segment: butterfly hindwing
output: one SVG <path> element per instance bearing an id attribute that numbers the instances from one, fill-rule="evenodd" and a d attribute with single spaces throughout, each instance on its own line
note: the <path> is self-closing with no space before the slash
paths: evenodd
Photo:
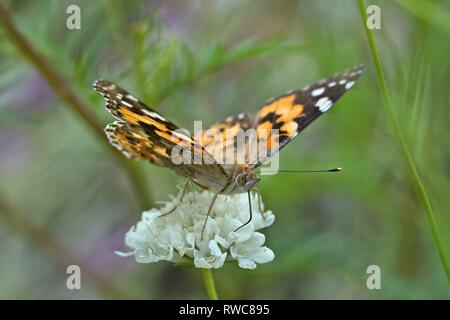
<path id="1" fill-rule="evenodd" d="M 147 136 L 147 134 L 137 127 L 133 127 L 122 121 L 115 121 L 115 122 L 106 126 L 104 131 L 110 143 L 129 159 L 138 160 L 146 159 L 156 165 L 163 166 L 167 166 L 171 165 L 170 160 L 170 150 L 156 141 L 156 143 Z"/>

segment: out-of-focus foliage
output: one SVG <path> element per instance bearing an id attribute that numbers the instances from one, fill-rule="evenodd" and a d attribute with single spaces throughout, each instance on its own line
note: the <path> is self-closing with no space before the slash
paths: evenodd
<path id="1" fill-rule="evenodd" d="M 263 177 L 260 188 L 265 203 L 277 216 L 276 222 L 267 232 L 267 243 L 276 253 L 275 261 L 246 272 L 232 264 L 214 273 L 219 294 L 224 298 L 341 298 L 448 298 L 448 284 L 438 258 L 423 209 L 407 173 L 384 113 L 355 1 L 75 1 L 81 8 L 82 30 L 66 30 L 66 8 L 74 1 L 9 1 L 8 6 L 20 30 L 70 82 L 72 87 L 90 106 L 93 113 L 105 124 L 113 120 L 103 108 L 103 100 L 90 89 L 93 80 L 103 78 L 116 82 L 157 109 L 180 126 L 192 130 L 194 120 L 203 120 L 205 126 L 241 111 L 254 112 L 266 99 L 360 63 L 366 64 L 366 70 L 356 86 L 342 98 L 332 111 L 313 124 L 280 153 L 281 169 L 311 169 L 341 166 L 345 170 L 340 174 L 285 174 Z M 140 212 L 125 174 L 108 151 L 80 119 L 61 102 L 38 73 L 23 57 L 0 28 L 0 195 L 28 218 L 52 235 L 83 260 L 66 263 L 88 265 L 128 294 L 142 298 L 205 298 L 200 271 L 163 264 L 141 265 L 115 255 L 114 250 L 123 250 L 123 235 L 139 218 Z M 447 251 L 450 247 L 449 184 L 450 153 L 449 116 L 450 47 L 447 17 L 450 11 L 449 2 L 436 0 L 429 7 L 421 1 L 380 1 L 383 29 L 375 31 L 393 102 L 431 199 Z M 85 280 L 80 291 L 67 291 L 65 269 L 49 260 L 44 251 L 26 241 L 0 217 L 0 298 L 104 298 L 102 292 Z M 139 167 L 153 199 L 164 200 L 176 192 L 180 179 L 167 170 L 140 162 Z M 366 286 L 366 268 L 374 263 L 382 269 L 382 289 L 369 291 Z"/>

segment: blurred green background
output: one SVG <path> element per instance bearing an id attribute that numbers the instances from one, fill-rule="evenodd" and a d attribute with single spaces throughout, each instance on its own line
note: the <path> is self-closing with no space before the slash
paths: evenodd
<path id="1" fill-rule="evenodd" d="M 449 286 L 435 247 L 423 207 L 407 171 L 382 103 L 356 1 L 47 1 L 6 1 L 5 6 L 12 16 L 15 26 L 61 77 L 102 126 L 114 120 L 104 109 L 102 98 L 90 88 L 94 80 L 102 78 L 117 82 L 180 126 L 192 130 L 194 120 L 203 120 L 206 126 L 241 111 L 253 112 L 267 99 L 361 63 L 367 68 L 355 87 L 340 100 L 335 108 L 309 127 L 280 153 L 281 169 L 315 169 L 343 166 L 342 174 L 282 174 L 262 178 L 260 188 L 265 205 L 276 214 L 275 224 L 266 231 L 268 247 L 275 251 L 276 260 L 249 272 L 232 263 L 213 273 L 220 297 L 231 299 L 377 299 L 449 298 Z M 113 250 L 124 250 L 123 235 L 138 220 L 143 209 L 151 207 L 175 193 L 182 179 L 165 169 L 116 157 L 107 145 L 65 101 L 60 100 L 37 65 L 30 62 L 2 26 L 0 31 L 0 299 L 75 299 L 132 298 L 149 299 L 206 298 L 200 271 L 167 264 L 137 264 L 134 259 L 117 257 Z M 450 1 L 372 1 L 381 7 L 382 29 L 374 31 L 394 106 L 433 206 L 446 252 L 450 257 L 450 183 L 449 87 L 450 79 Z M 82 290 L 66 290 L 66 266 L 75 264 L 82 268 Z M 366 267 L 379 264 L 382 273 L 381 290 L 366 289 Z M 81 8 L 81 30 L 66 29 L 66 7 L 75 3 Z"/>

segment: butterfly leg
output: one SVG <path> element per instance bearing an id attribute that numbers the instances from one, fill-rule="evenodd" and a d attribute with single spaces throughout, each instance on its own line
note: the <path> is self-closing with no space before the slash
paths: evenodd
<path id="1" fill-rule="evenodd" d="M 265 221 L 266 217 L 263 209 L 263 205 L 260 192 L 259 191 L 257 188 L 253 189 L 252 191 L 256 192 L 257 196 L 258 205 L 258 209 L 262 216 Z"/>
<path id="2" fill-rule="evenodd" d="M 264 220 L 266 219 L 265 212 L 264 214 L 263 206 L 261 198 L 261 195 L 258 190 L 256 190 L 257 194 L 258 206 L 259 211 L 261 214 Z"/>
<path id="3" fill-rule="evenodd" d="M 234 232 L 236 232 L 240 229 L 249 224 L 252 220 L 252 214 L 251 197 L 250 190 L 246 193 L 248 193 L 249 211 L 249 215 L 250 214 L 249 220 L 245 223 L 241 225 L 241 226 L 234 230 Z"/>
<path id="4" fill-rule="evenodd" d="M 166 216 L 168 215 L 174 211 L 182 202 L 188 185 L 190 181 L 190 179 L 187 179 L 185 183 L 178 199 L 173 207 L 168 211 L 158 216 L 161 217 Z"/>
<path id="5" fill-rule="evenodd" d="M 210 205 L 208 209 L 206 217 L 202 227 L 200 240 L 203 240 L 204 233 L 207 221 L 209 217 L 213 206 L 219 194 L 220 193 L 215 193 L 212 200 Z"/>

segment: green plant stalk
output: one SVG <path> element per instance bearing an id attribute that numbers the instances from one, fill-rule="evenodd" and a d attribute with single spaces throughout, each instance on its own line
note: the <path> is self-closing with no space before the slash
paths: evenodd
<path id="1" fill-rule="evenodd" d="M 432 233 L 433 239 L 437 248 L 441 262 L 446 274 L 449 284 L 450 282 L 450 265 L 447 259 L 437 224 L 428 195 L 419 175 L 413 158 L 410 151 L 398 120 L 395 114 L 385 80 L 381 62 L 372 31 L 367 27 L 366 23 L 367 19 L 366 8 L 363 0 L 358 0 L 360 15 L 363 23 L 371 53 L 372 59 L 374 64 L 378 82 L 388 116 L 399 144 L 410 174 L 425 209 Z"/>
<path id="2" fill-rule="evenodd" d="M 215 287 L 214 280 L 213 278 L 211 269 L 209 269 L 203 268 L 202 271 L 203 278 L 208 295 L 210 300 L 219 300 Z"/>
<path id="3" fill-rule="evenodd" d="M 65 78 L 61 75 L 41 53 L 36 50 L 30 41 L 17 29 L 11 16 L 7 9 L 0 1 L 0 23 L 12 41 L 25 58 L 28 59 L 46 80 L 55 93 L 89 126 L 101 141 L 107 142 L 103 131 L 103 127 L 93 114 L 89 111 L 89 107 L 79 98 Z M 111 145 L 107 144 L 109 150 L 110 150 L 118 164 L 125 170 L 131 182 L 141 209 L 149 208 L 152 203 L 148 188 L 145 187 L 145 182 L 142 175 L 138 172 L 136 167 L 125 159 L 122 154 L 112 147 Z"/>
<path id="4" fill-rule="evenodd" d="M 435 1 L 411 0 L 396 0 L 397 4 L 405 10 L 420 19 L 429 24 L 446 32 L 450 33 L 450 15 L 443 5 L 442 7 L 439 2 Z"/>

